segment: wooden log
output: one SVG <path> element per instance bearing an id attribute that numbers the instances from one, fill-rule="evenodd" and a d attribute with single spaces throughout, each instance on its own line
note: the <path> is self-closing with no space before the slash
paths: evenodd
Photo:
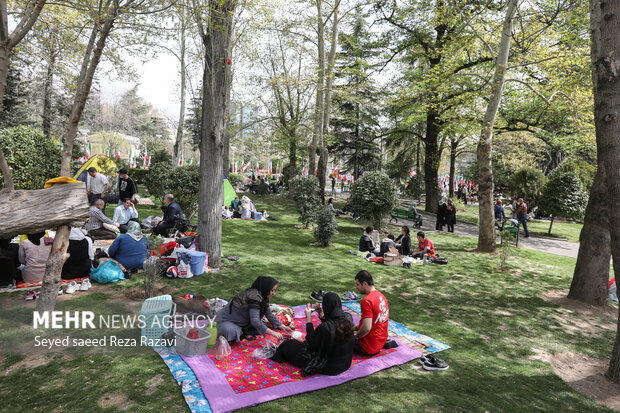
<path id="1" fill-rule="evenodd" d="M 49 257 L 46 263 L 46 268 L 41 289 L 41 293 L 36 306 L 36 311 L 41 312 L 53 311 L 56 301 L 58 291 L 61 285 L 61 274 L 62 268 L 69 255 L 67 252 L 69 241 L 70 228 L 67 224 L 58 227 Z"/>
<path id="2" fill-rule="evenodd" d="M 8 238 L 20 234 L 26 234 L 39 232 L 64 225 L 77 226 L 83 225 L 89 219 L 89 206 L 84 183 L 64 183 L 55 185 L 47 189 L 33 190 L 3 191 L 0 195 L 0 238 Z"/>

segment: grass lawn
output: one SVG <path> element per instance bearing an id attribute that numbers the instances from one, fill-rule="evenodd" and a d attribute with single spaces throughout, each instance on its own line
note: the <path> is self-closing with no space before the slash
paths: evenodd
<path id="1" fill-rule="evenodd" d="M 550 221 L 546 220 L 539 220 L 535 221 L 528 221 L 528 228 L 533 235 L 565 239 L 572 242 L 579 242 L 579 236 L 584 223 L 564 222 L 554 221 L 551 236 L 548 232 Z M 461 203 L 456 205 L 457 211 L 457 221 L 469 222 L 478 225 L 479 221 L 479 210 L 478 205 L 464 205 Z M 510 219 L 510 211 L 506 209 L 506 216 Z M 424 207 L 422 203 L 418 208 L 422 211 Z"/>
<path id="2" fill-rule="evenodd" d="M 223 221 L 223 256 L 238 255 L 240 260 L 233 263 L 226 261 L 221 271 L 186 280 L 161 280 L 158 286 L 173 294 L 191 292 L 228 299 L 240 290 L 247 288 L 258 275 L 274 276 L 281 282 L 272 302 L 293 305 L 307 303 L 310 291 L 319 289 L 341 292 L 354 289 L 354 275 L 361 269 L 368 269 L 389 301 L 390 317 L 414 330 L 449 344 L 452 348 L 440 354 L 451 366 L 448 371 L 427 373 L 420 370 L 416 361 L 335 387 L 269 402 L 246 410 L 263 412 L 356 411 L 363 402 L 365 411 L 380 412 L 443 411 L 566 411 L 611 411 L 575 391 L 554 374 L 549 364 L 540 360 L 540 353 L 554 354 L 571 351 L 597 359 L 609 359 L 613 345 L 615 321 L 594 317 L 593 322 L 599 326 L 596 334 L 566 327 L 578 315 L 539 298 L 545 290 L 569 288 L 575 259 L 516 248 L 508 261 L 509 271 L 499 272 L 499 256 L 470 252 L 476 245 L 476 239 L 444 233 L 428 233 L 439 253 L 450 258 L 448 266 L 414 266 L 411 270 L 372 264 L 346 252 L 356 248 L 364 222 L 354 223 L 349 217 L 339 218 L 340 232 L 331 248 L 315 248 L 311 231 L 295 228 L 296 214 L 290 201 L 277 196 L 254 196 L 253 200 L 259 210 L 266 209 L 278 222 Z M 141 355 L 84 354 L 72 356 L 40 356 L 31 362 L 22 355 L 0 356 L 0 386 L 3 390 L 1 411 L 13 412 L 39 410 L 76 412 L 125 410 L 143 412 L 165 409 L 169 411 L 187 411 L 181 392 L 162 361 L 154 352 L 145 350 Z M 56 309 L 89 309 L 130 295 L 143 282 L 139 274 L 131 280 L 108 286 L 95 286 L 95 293 L 78 295 L 59 304 Z M 27 313 L 34 307 L 33 303 L 24 304 L 21 293 L 0 294 L 0 305 L 4 314 Z M 30 327 L 20 327 L 14 317 L 0 317 L 0 344 L 4 349 L 11 336 L 17 337 Z M 140 206 L 140 216 L 155 215 L 157 210 Z"/>

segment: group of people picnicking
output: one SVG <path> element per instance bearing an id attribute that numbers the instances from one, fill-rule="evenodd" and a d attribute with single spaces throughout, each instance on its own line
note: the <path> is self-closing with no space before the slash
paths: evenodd
<path id="1" fill-rule="evenodd" d="M 281 341 L 271 359 L 279 363 L 288 363 L 302 369 L 302 375 L 307 376 L 313 374 L 337 375 L 347 370 L 351 365 L 353 355 L 370 356 L 376 355 L 384 348 L 390 348 L 396 344 L 392 341 L 388 341 L 389 308 L 387 299 L 375 286 L 372 276 L 368 271 L 362 270 L 355 275 L 356 290 L 365 296 L 360 303 L 361 313 L 359 324 L 354 325 L 351 315 L 343 311 L 341 300 L 338 294 L 331 292 L 324 294 L 321 303 L 309 304 L 305 307 L 306 327 L 306 337 L 303 342 L 292 338 L 295 327 L 294 323 L 285 325 L 269 311 L 269 304 L 279 285 L 278 281 L 271 277 L 258 277 L 248 289 L 239 293 L 216 314 L 218 337 L 222 336 L 231 343 L 243 340 L 253 340 L 259 335 L 270 335 Z M 313 313 L 317 314 L 322 323 L 315 328 L 312 322 Z M 264 316 L 270 324 L 270 328 L 262 321 Z"/>
<path id="2" fill-rule="evenodd" d="M 68 253 L 69 257 L 65 262 L 61 271 L 61 279 L 72 279 L 88 277 L 92 266 L 97 266 L 99 258 L 114 259 L 128 274 L 142 268 L 143 261 L 148 255 L 148 239 L 143 233 L 135 205 L 139 202 L 137 196 L 137 185 L 128 175 L 127 170 L 123 168 L 119 170 L 118 190 L 120 197 L 120 201 L 114 212 L 112 220 L 104 212 L 110 189 L 109 180 L 92 166 L 88 171 L 86 189 L 90 205 L 89 218 L 84 228 L 72 228 L 69 237 Z M 46 231 L 34 234 L 28 234 L 18 243 L 14 243 L 9 239 L 0 239 L 0 258 L 1 268 L 7 268 L 3 277 L 4 284 L 15 282 L 36 283 L 42 281 L 53 241 Z M 157 221 L 151 230 L 154 235 L 167 236 L 184 217 L 180 206 L 175 202 L 173 194 L 165 194 L 162 204 L 163 219 Z M 93 242 L 97 240 L 113 240 L 103 257 L 96 257 Z"/>
<path id="3" fill-rule="evenodd" d="M 410 256 L 413 258 L 436 258 L 436 254 L 433 242 L 427 237 L 423 231 L 418 231 L 416 235 L 418 242 L 417 249 L 413 250 L 411 242 L 410 230 L 408 226 L 401 226 L 401 234 L 397 237 L 392 233 L 388 233 L 385 238 L 379 241 L 378 237 L 374 237 L 376 230 L 371 226 L 367 226 L 363 234 L 360 238 L 358 246 L 359 251 L 370 254 L 373 257 L 383 257 L 386 253 L 390 251 L 390 247 L 395 248 L 401 256 Z"/>

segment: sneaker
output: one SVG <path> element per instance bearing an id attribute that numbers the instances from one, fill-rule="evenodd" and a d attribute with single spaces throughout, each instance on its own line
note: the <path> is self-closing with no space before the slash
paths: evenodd
<path id="1" fill-rule="evenodd" d="M 432 355 L 427 355 L 424 362 L 422 362 L 422 366 L 425 370 L 434 371 L 432 370 L 437 370 L 441 371 L 449 369 L 449 365 L 443 360 L 436 357 Z"/>
<path id="2" fill-rule="evenodd" d="M 320 290 L 317 292 L 313 291 L 310 295 L 310 298 L 320 303 L 321 303 L 325 292 L 321 290 Z"/>
<path id="3" fill-rule="evenodd" d="M 351 300 L 355 300 L 356 301 L 361 299 L 362 298 L 355 293 L 356 292 L 351 291 L 350 294 Z"/>
<path id="4" fill-rule="evenodd" d="M 26 293 L 25 300 L 28 301 L 34 300 L 36 299 L 36 295 L 34 291 L 30 291 Z"/>
<path id="5" fill-rule="evenodd" d="M 59 296 L 63 294 L 63 291 L 62 284 L 59 288 L 57 295 L 59 295 Z"/>
<path id="6" fill-rule="evenodd" d="M 80 291 L 86 291 L 92 286 L 89 280 L 90 279 L 85 279 L 84 281 L 83 279 L 80 289 Z"/>
<path id="7" fill-rule="evenodd" d="M 65 291 L 65 293 L 70 294 L 72 294 L 79 290 L 81 288 L 80 284 L 76 283 L 75 281 L 71 281 L 67 287 Z"/>
<path id="8" fill-rule="evenodd" d="M 351 292 L 347 291 L 343 294 L 342 298 L 344 301 L 348 301 L 352 300 L 351 296 Z"/>

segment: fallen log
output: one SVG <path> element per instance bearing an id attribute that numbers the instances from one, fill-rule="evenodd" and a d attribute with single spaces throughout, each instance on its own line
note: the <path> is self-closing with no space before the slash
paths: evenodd
<path id="1" fill-rule="evenodd" d="M 46 189 L 32 190 L 2 191 L 0 195 L 0 238 L 7 238 L 22 234 L 35 233 L 64 225 L 75 226 L 82 226 L 89 219 L 89 206 L 84 183 L 60 183 Z"/>

